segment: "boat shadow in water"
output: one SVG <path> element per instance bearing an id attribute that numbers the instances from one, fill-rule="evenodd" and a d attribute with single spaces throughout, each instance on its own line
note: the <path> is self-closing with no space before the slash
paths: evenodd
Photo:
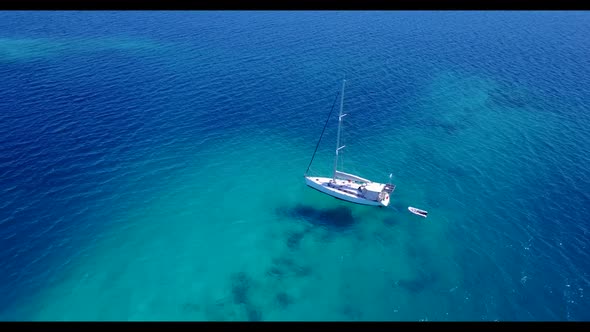
<path id="1" fill-rule="evenodd" d="M 312 206 L 302 204 L 298 204 L 293 207 L 281 207 L 277 209 L 277 213 L 282 216 L 285 216 L 297 220 L 304 220 L 315 226 L 319 226 L 338 231 L 347 230 L 357 223 L 357 221 L 352 214 L 352 210 L 350 208 L 342 206 L 333 208 L 319 209 Z"/>

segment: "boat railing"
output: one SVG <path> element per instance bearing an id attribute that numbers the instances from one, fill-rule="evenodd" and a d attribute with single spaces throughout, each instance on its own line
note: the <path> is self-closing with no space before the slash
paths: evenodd
<path id="1" fill-rule="evenodd" d="M 393 184 L 386 184 L 383 190 L 388 193 L 390 194 L 395 190 L 396 186 Z"/>

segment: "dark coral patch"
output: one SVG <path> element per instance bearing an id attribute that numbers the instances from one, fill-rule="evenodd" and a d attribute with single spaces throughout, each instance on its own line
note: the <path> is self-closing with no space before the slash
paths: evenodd
<path id="1" fill-rule="evenodd" d="M 301 240 L 302 240 L 305 235 L 305 232 L 293 232 L 288 235 L 286 241 L 288 248 L 292 249 L 296 249 L 299 248 Z"/>
<path id="2" fill-rule="evenodd" d="M 200 305 L 195 303 L 188 302 L 182 305 L 182 307 L 183 311 L 190 312 L 197 312 L 201 310 L 201 306 Z"/>
<path id="3" fill-rule="evenodd" d="M 294 302 L 292 297 L 288 294 L 286 292 L 282 292 L 282 291 L 275 295 L 275 301 L 276 303 L 279 307 L 284 309 L 285 308 Z"/>
<path id="4" fill-rule="evenodd" d="M 232 296 L 234 303 L 239 304 L 246 304 L 248 301 L 248 297 L 252 282 L 251 278 L 243 272 L 235 273 L 231 278 L 231 288 Z"/>
<path id="5" fill-rule="evenodd" d="M 396 284 L 398 286 L 409 292 L 416 294 L 421 292 L 433 285 L 435 278 L 433 274 L 421 273 L 418 277 L 411 279 L 403 279 L 399 280 Z"/>
<path id="6" fill-rule="evenodd" d="M 250 321 L 261 321 L 263 317 L 262 314 L 261 310 L 251 305 L 247 305 L 249 306 L 246 306 L 246 311 L 247 319 Z"/>
<path id="7" fill-rule="evenodd" d="M 280 257 L 278 258 L 273 258 L 271 266 L 266 273 L 269 276 L 275 277 L 280 279 L 286 276 L 290 276 L 303 277 L 310 275 L 312 271 L 311 267 L 301 265 L 295 262 L 292 258 L 288 257 Z"/>
<path id="8" fill-rule="evenodd" d="M 346 305 L 340 309 L 341 313 L 349 320 L 358 320 L 362 319 L 362 315 L 361 311 L 357 308 L 351 305 Z"/>

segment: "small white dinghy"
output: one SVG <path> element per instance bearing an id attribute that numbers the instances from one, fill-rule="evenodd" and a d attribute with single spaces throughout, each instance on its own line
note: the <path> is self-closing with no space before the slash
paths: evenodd
<path id="1" fill-rule="evenodd" d="M 423 210 L 413 207 L 408 207 L 408 210 L 412 213 L 423 217 L 426 218 L 428 213 L 427 211 Z"/>

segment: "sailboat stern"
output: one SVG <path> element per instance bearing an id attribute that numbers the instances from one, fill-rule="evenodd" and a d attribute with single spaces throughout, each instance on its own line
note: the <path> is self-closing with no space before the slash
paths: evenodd
<path id="1" fill-rule="evenodd" d="M 383 197 L 380 202 L 382 206 L 387 207 L 389 205 L 390 201 L 390 195 L 386 193 L 383 196 Z"/>
<path id="2" fill-rule="evenodd" d="M 393 192 L 394 191 L 396 186 L 394 184 L 388 183 L 390 184 L 385 184 L 383 189 L 380 195 L 381 197 L 381 201 L 383 205 L 384 206 L 388 206 L 390 202 L 390 197 Z"/>
<path id="3" fill-rule="evenodd" d="M 368 183 L 368 184 L 361 186 L 361 191 L 363 195 L 366 199 L 372 200 L 378 202 L 383 206 L 388 206 L 390 199 L 390 194 L 388 186 L 384 184 L 373 182 Z"/>
<path id="4" fill-rule="evenodd" d="M 380 202 L 381 202 L 383 206 L 388 206 L 390 202 L 390 197 L 395 188 L 395 185 L 387 184 L 385 184 L 379 196 Z"/>

